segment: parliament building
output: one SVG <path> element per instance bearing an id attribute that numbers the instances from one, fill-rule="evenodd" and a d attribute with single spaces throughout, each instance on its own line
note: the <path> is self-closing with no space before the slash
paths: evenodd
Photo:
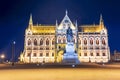
<path id="1" fill-rule="evenodd" d="M 65 16 L 59 25 L 57 21 L 55 25 L 38 25 L 40 24 L 35 25 L 33 24 L 32 15 L 30 15 L 30 18 L 28 27 L 25 31 L 24 48 L 23 52 L 20 55 L 20 61 L 26 63 L 53 63 L 58 62 L 56 63 L 61 63 L 63 59 L 63 55 L 65 52 L 65 48 L 67 41 L 66 32 L 69 26 L 72 30 L 73 34 L 73 39 L 75 50 L 75 51 L 78 55 L 78 56 L 80 63 L 85 62 L 105 63 L 107 63 L 110 59 L 110 51 L 108 41 L 108 32 L 105 26 L 101 14 L 99 24 L 87 25 L 82 25 L 78 26 L 77 23 L 73 24 L 68 16 L 68 14 L 67 10 Z"/>

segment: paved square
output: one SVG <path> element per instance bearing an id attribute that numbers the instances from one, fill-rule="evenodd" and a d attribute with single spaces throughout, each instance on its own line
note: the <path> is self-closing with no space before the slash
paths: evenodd
<path id="1" fill-rule="evenodd" d="M 49 69 L 41 68 L 43 69 L 39 68 L 41 69 L 10 69 L 0 70 L 0 80 L 120 80 L 120 69 L 111 69 L 95 68 L 53 68 L 55 69 L 51 68 L 47 68 Z"/>

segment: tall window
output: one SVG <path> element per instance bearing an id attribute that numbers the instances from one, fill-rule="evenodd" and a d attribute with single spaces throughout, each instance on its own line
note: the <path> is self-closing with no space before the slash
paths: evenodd
<path id="1" fill-rule="evenodd" d="M 85 37 L 84 44 L 87 45 L 87 41 Z"/>
<path id="2" fill-rule="evenodd" d="M 52 45 L 54 45 L 55 44 L 55 40 L 53 39 L 52 41 Z"/>
<path id="3" fill-rule="evenodd" d="M 97 52 L 96 56 L 100 56 L 99 52 L 98 54 Z"/>
<path id="4" fill-rule="evenodd" d="M 63 43 L 66 43 L 66 40 L 64 36 L 63 41 Z"/>
<path id="5" fill-rule="evenodd" d="M 30 53 L 29 54 L 28 52 L 27 57 L 30 57 Z"/>
<path id="6" fill-rule="evenodd" d="M 58 46 L 59 50 L 61 47 L 62 46 Z"/>
<path id="7" fill-rule="evenodd" d="M 44 56 L 43 55 L 43 53 L 40 53 L 40 57 Z"/>
<path id="8" fill-rule="evenodd" d="M 47 37 L 46 44 L 47 45 L 49 45 L 49 41 Z"/>
<path id="9" fill-rule="evenodd" d="M 79 56 L 81 56 L 81 53 L 79 53 Z"/>
<path id="10" fill-rule="evenodd" d="M 28 43 L 28 45 L 31 45 L 31 40 L 29 38 Z"/>
<path id="11" fill-rule="evenodd" d="M 37 56 L 35 52 L 33 55 L 35 58 Z"/>
<path id="12" fill-rule="evenodd" d="M 90 41 L 90 45 L 93 45 L 93 41 L 91 37 Z"/>
<path id="13" fill-rule="evenodd" d="M 93 56 L 93 53 L 90 53 L 91 56 Z"/>
<path id="14" fill-rule="evenodd" d="M 81 44 L 81 40 L 79 38 L 78 43 Z"/>
<path id="15" fill-rule="evenodd" d="M 46 53 L 47 58 L 49 55 L 49 53 Z"/>
<path id="16" fill-rule="evenodd" d="M 61 39 L 59 37 L 58 39 L 58 43 L 61 43 Z"/>
<path id="17" fill-rule="evenodd" d="M 54 56 L 54 53 L 52 53 L 52 56 Z"/>
<path id="18" fill-rule="evenodd" d="M 105 39 L 103 37 L 102 42 L 103 43 L 101 44 L 106 45 Z"/>
<path id="19" fill-rule="evenodd" d="M 34 45 L 37 45 L 37 40 L 35 38 L 34 43 Z"/>
<path id="20" fill-rule="evenodd" d="M 99 45 L 99 41 L 97 37 L 96 44 Z"/>
<path id="21" fill-rule="evenodd" d="M 43 40 L 41 38 L 40 43 L 40 45 L 43 45 Z"/>
<path id="22" fill-rule="evenodd" d="M 84 56 L 87 56 L 87 53 L 84 53 Z"/>
<path id="23" fill-rule="evenodd" d="M 106 56 L 106 54 L 104 53 L 101 54 L 104 56 Z"/>

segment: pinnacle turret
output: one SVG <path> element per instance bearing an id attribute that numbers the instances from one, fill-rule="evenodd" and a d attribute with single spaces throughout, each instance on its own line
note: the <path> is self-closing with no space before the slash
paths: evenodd
<path id="1" fill-rule="evenodd" d="M 100 23 L 98 24 L 103 25 L 104 25 L 104 23 L 103 18 L 101 13 L 100 15 Z"/>
<path id="2" fill-rule="evenodd" d="M 104 27 L 104 23 L 103 18 L 101 13 L 100 16 L 100 20 L 99 24 L 102 30 Z"/>
<path id="3" fill-rule="evenodd" d="M 68 11 L 66 9 L 66 15 L 68 15 Z"/>
<path id="4" fill-rule="evenodd" d="M 56 19 L 56 28 L 58 25 L 58 23 Z"/>
<path id="5" fill-rule="evenodd" d="M 32 14 L 30 14 L 29 25 L 33 25 Z"/>

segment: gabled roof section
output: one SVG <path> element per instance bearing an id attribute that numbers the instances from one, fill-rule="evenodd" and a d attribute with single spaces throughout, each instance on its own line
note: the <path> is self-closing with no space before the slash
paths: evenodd
<path id="1" fill-rule="evenodd" d="M 80 26 L 82 30 L 80 31 L 85 32 L 101 32 L 102 29 L 101 29 L 100 25 L 83 25 L 81 26 Z"/>
<path id="2" fill-rule="evenodd" d="M 69 17 L 68 18 L 68 13 L 66 9 L 66 14 L 62 21 L 58 27 L 58 29 L 63 29 L 63 25 L 66 24 L 70 24 L 69 27 L 70 25 L 71 29 L 76 29 L 76 28 L 72 23 Z"/>
<path id="3" fill-rule="evenodd" d="M 47 25 L 35 25 L 37 26 L 34 25 L 32 29 L 31 28 L 32 33 L 38 33 L 36 34 L 43 33 L 43 34 L 46 33 L 55 33 L 55 26 Z"/>
<path id="4" fill-rule="evenodd" d="M 98 25 L 92 24 L 94 25 L 84 25 L 80 26 L 81 31 L 80 29 L 80 31 L 85 32 L 100 32 L 104 29 L 105 25 L 104 27 L 104 22 L 102 17 L 102 13 L 100 16 L 100 21 Z"/>

